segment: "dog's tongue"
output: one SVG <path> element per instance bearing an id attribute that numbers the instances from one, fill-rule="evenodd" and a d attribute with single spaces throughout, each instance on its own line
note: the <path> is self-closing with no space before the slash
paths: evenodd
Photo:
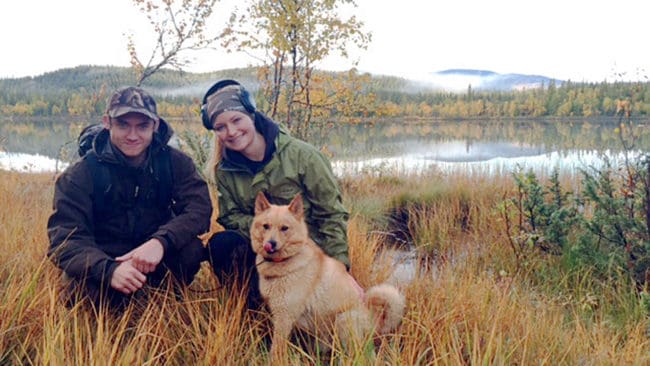
<path id="1" fill-rule="evenodd" d="M 272 253 L 276 250 L 273 249 L 273 245 L 269 242 L 265 242 L 263 245 L 263 249 L 268 253 Z"/>

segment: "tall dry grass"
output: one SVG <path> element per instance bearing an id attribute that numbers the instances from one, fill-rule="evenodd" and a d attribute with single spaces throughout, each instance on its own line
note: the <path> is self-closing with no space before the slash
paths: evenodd
<path id="1" fill-rule="evenodd" d="M 419 218 L 418 229 L 425 240 L 429 225 L 445 236 L 435 244 L 438 255 L 421 271 L 414 271 L 412 281 L 399 283 L 408 300 L 407 314 L 400 329 L 377 345 L 374 354 L 364 345 L 343 351 L 337 344 L 329 357 L 321 357 L 303 348 L 293 347 L 289 364 L 394 365 L 527 364 L 564 365 L 644 365 L 650 363 L 650 345 L 647 314 L 643 313 L 632 288 L 599 286 L 590 281 L 589 273 L 558 275 L 555 283 L 542 282 L 536 274 L 554 267 L 553 258 L 543 258 L 527 267 L 530 272 L 512 276 L 513 259 L 503 235 L 503 226 L 493 208 L 511 186 L 509 178 L 453 175 L 422 178 L 360 178 L 343 182 L 347 204 L 353 213 L 349 228 L 352 271 L 364 287 L 391 278 L 391 270 L 396 266 L 383 254 L 382 237 L 373 232 L 372 217 L 392 198 L 404 192 L 433 189 L 438 185 L 447 185 L 445 204 Z M 244 301 L 237 289 L 220 288 L 206 265 L 180 301 L 166 290 L 148 292 L 149 301 L 132 305 L 121 317 L 106 312 L 96 313 L 86 307 L 64 308 L 58 301 L 58 271 L 44 257 L 48 245 L 45 227 L 52 203 L 52 176 L 0 172 L 0 329 L 0 364 L 5 365 L 253 365 L 266 363 L 269 324 L 267 313 L 244 312 Z M 457 230 L 456 212 L 468 213 L 465 201 L 470 202 L 471 225 L 465 230 Z"/>

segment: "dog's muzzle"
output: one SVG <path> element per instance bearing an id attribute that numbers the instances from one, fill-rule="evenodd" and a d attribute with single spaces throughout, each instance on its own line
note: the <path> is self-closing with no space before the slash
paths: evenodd
<path id="1" fill-rule="evenodd" d="M 276 252 L 277 242 L 274 240 L 271 240 L 264 242 L 263 247 L 264 250 L 269 254 Z"/>

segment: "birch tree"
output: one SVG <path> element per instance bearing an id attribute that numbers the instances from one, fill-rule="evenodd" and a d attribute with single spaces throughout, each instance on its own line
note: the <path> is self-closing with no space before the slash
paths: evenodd
<path id="1" fill-rule="evenodd" d="M 136 73 L 138 87 L 148 78 L 165 66 L 182 71 L 190 62 L 186 55 L 190 51 L 195 51 L 211 47 L 218 40 L 216 36 L 209 36 L 206 27 L 208 21 L 213 12 L 214 6 L 218 0 L 132 0 L 141 12 L 145 14 L 157 38 L 152 50 L 148 53 L 137 50 L 132 34 L 128 34 L 128 50 L 130 57 L 130 62 Z"/>
<path id="2" fill-rule="evenodd" d="M 319 63 L 334 53 L 347 58 L 352 47 L 365 49 L 371 40 L 371 34 L 363 31 L 363 23 L 354 16 L 345 18 L 339 13 L 342 6 L 356 7 L 354 0 L 249 0 L 244 11 L 234 10 L 225 30 L 221 35 L 222 45 L 231 51 L 245 52 L 263 63 L 259 73 L 261 88 L 268 106 L 268 113 L 273 119 L 283 113 L 285 123 L 289 129 L 303 136 L 314 114 L 314 108 L 318 108 L 313 99 L 313 95 L 317 87 L 314 83 L 314 72 Z"/>

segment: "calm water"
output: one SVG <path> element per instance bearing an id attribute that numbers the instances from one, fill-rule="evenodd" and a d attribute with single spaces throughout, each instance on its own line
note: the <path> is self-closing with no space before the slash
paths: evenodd
<path id="1" fill-rule="evenodd" d="M 586 121 L 499 121 L 411 122 L 344 125 L 328 124 L 315 129 L 309 140 L 331 156 L 335 172 L 340 175 L 367 172 L 382 174 L 387 172 L 398 173 L 416 173 L 430 169 L 447 170 L 475 170 L 479 172 L 498 172 L 512 169 L 517 165 L 541 170 L 550 169 L 558 166 L 562 169 L 572 169 L 599 164 L 603 154 L 615 160 L 624 157 L 619 134 L 615 133 L 617 122 L 614 118 Z M 81 119 L 74 121 L 33 120 L 21 122 L 0 120 L 0 168 L 30 171 L 53 171 L 56 167 L 56 159 L 65 162 L 75 158 L 76 137 L 81 129 L 89 121 Z M 650 152 L 650 134 L 648 121 L 636 122 L 634 154 Z M 180 122 L 170 122 L 176 130 L 192 129 L 201 134 L 207 133 L 197 125 Z"/>
<path id="2" fill-rule="evenodd" d="M 572 171 L 592 165 L 599 166 L 605 156 L 617 163 L 626 156 L 620 137 L 615 131 L 619 122 L 614 119 L 601 119 L 589 121 L 468 121 L 346 126 L 325 126 L 313 137 L 332 152 L 334 168 L 339 175 L 366 172 L 381 174 L 387 171 L 405 174 L 432 169 L 446 171 L 474 171 L 478 173 L 499 173 L 511 171 L 519 166 L 540 171 L 549 171 L 555 168 Z M 641 123 L 635 122 L 635 145 L 628 157 L 633 157 L 644 152 L 650 152 L 650 131 L 646 120 Z"/>

